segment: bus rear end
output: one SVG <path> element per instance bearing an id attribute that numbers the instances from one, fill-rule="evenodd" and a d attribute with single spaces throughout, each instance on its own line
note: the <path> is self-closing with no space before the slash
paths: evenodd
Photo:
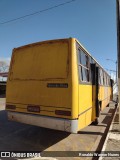
<path id="1" fill-rule="evenodd" d="M 7 84 L 6 103 L 6 109 L 8 112 L 8 116 L 9 120 L 11 120 L 19 122 L 38 126 L 42 127 L 71 132 L 75 133 L 78 130 L 75 127 L 76 120 L 73 120 L 72 115 L 72 94 L 71 63 L 71 39 L 64 39 L 62 40 L 57 40 L 42 42 L 37 43 L 28 45 L 14 49 L 13 51 L 9 73 Z"/>

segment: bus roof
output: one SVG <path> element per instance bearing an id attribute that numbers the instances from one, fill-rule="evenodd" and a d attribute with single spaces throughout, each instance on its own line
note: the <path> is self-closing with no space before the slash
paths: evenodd
<path id="1" fill-rule="evenodd" d="M 92 58 L 93 58 L 93 59 L 99 66 L 100 67 L 103 69 L 106 74 L 110 77 L 110 76 L 106 71 L 97 61 L 90 53 L 89 51 L 88 53 L 88 50 L 84 48 L 84 46 L 75 38 L 71 37 L 69 38 L 57 39 L 42 41 L 38 42 L 29 44 L 15 48 L 13 49 L 13 53 L 16 49 L 17 50 L 28 47 L 41 44 L 46 43 L 55 42 L 59 41 L 63 41 L 67 40 L 72 39 L 77 42 L 84 51 Z"/>

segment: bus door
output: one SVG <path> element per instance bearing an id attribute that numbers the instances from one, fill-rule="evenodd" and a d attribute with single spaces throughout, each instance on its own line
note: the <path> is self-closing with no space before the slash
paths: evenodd
<path id="1" fill-rule="evenodd" d="M 93 109 L 92 114 L 92 121 L 96 122 L 94 123 L 97 124 L 98 124 L 98 118 L 100 113 L 99 98 L 99 67 L 95 65 L 97 64 L 91 64 L 91 72 L 92 86 L 92 105 Z"/>

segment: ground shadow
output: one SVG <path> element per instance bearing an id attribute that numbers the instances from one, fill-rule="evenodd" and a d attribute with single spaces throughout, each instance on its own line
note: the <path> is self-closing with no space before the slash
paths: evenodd
<path id="1" fill-rule="evenodd" d="M 100 136 L 104 135 L 100 132 L 95 132 L 83 131 L 79 131 L 78 134 L 82 134 L 93 135 L 102 135 Z"/>
<path id="2" fill-rule="evenodd" d="M 112 121 L 116 110 L 116 108 L 112 109 L 110 109 L 108 113 L 108 115 L 105 115 L 107 116 L 103 119 L 102 123 L 107 124 L 106 129 L 105 127 L 105 131 L 103 135 L 97 148 L 96 151 L 98 151 L 98 152 L 102 150 L 103 144 L 103 143 L 105 140 L 110 127 Z M 92 160 L 98 160 L 98 157 L 93 157 Z"/>
<path id="3" fill-rule="evenodd" d="M 111 116 L 112 113 L 101 113 L 101 115 Z"/>
<path id="4" fill-rule="evenodd" d="M 115 132 L 113 133 L 117 132 L 115 133 L 120 133 L 120 131 L 116 129 L 112 129 L 112 130 L 109 131 L 111 132 Z"/>
<path id="5" fill-rule="evenodd" d="M 4 93 L 5 94 L 1 93 L 0 96 L 0 98 L 6 98 L 6 94 Z"/>
<path id="6" fill-rule="evenodd" d="M 116 121 L 116 123 L 119 122 L 119 114 L 117 113 L 114 120 L 114 124 Z"/>
<path id="7" fill-rule="evenodd" d="M 109 124 L 109 121 L 111 121 L 111 119 L 113 116 L 115 109 L 110 109 L 108 113 L 107 113 L 105 117 L 101 123 L 105 124 Z M 103 114 L 104 116 L 104 113 L 100 113 Z"/>
<path id="8" fill-rule="evenodd" d="M 4 111 L 0 111 L 0 151 L 43 151 L 53 145 L 62 140 L 70 135 L 70 133 L 48 129 L 43 128 L 29 125 L 13 122 L 7 120 L 7 115 L 6 111 L 2 110 Z"/>

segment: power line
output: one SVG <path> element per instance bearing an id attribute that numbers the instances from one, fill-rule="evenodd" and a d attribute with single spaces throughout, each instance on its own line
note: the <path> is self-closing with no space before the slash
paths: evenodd
<path id="1" fill-rule="evenodd" d="M 0 25 L 2 25 L 15 21 L 26 18 L 27 17 L 33 16 L 37 14 L 39 14 L 43 12 L 47 12 L 45 11 L 51 10 L 55 8 L 58 8 L 59 7 L 73 2 L 77 0 L 70 0 L 72 1 L 68 1 L 54 6 L 41 10 L 40 11 L 34 12 L 30 14 L 25 15 L 20 17 L 9 20 L 8 21 L 0 22 Z"/>

